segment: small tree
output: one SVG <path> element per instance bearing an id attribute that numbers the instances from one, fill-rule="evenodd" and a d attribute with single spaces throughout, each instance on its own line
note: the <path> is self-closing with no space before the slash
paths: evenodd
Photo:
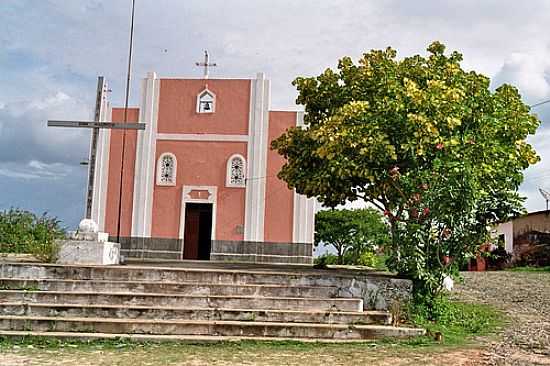
<path id="1" fill-rule="evenodd" d="M 488 77 L 461 68 L 462 55 L 456 52 L 446 56 L 444 44 L 435 42 L 429 46 L 427 58 L 417 55 L 397 61 L 394 49 L 375 50 L 365 54 L 356 66 L 349 57 L 341 58 L 337 72 L 329 69 L 317 77 L 300 77 L 293 81 L 299 92 L 298 103 L 305 105 L 305 128 L 292 128 L 271 144 L 287 161 L 278 175 L 298 192 L 319 199 L 325 206 L 334 207 L 347 201 L 363 200 L 379 208 L 388 217 L 391 238 L 389 268 L 413 279 L 416 298 L 431 304 L 441 289 L 443 277 L 457 273 L 460 262 L 475 252 L 479 245 L 488 239 L 488 226 L 513 215 L 523 208 L 517 190 L 523 178 L 522 170 L 538 161 L 538 156 L 526 140 L 527 136 L 534 133 L 540 122 L 522 101 L 517 89 L 504 84 L 492 92 Z"/>
<path id="2" fill-rule="evenodd" d="M 341 210 L 326 210 L 320 211 L 316 214 L 315 229 L 315 245 L 322 243 L 332 246 L 336 249 L 338 258 L 338 264 L 345 264 L 345 257 L 352 264 L 357 264 L 361 255 L 368 251 L 373 251 L 378 247 L 385 245 L 389 241 L 388 229 L 383 220 L 383 218 L 379 212 L 371 208 L 363 209 L 349 210 L 345 209 Z"/>

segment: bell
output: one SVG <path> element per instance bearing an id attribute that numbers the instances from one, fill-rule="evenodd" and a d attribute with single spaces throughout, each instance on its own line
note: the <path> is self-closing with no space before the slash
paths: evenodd
<path id="1" fill-rule="evenodd" d="M 204 105 L 204 110 L 207 111 L 211 110 L 210 103 L 211 102 L 205 102 Z"/>

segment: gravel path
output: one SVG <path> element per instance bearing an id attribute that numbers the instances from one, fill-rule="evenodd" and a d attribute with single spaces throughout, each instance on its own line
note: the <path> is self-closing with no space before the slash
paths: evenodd
<path id="1" fill-rule="evenodd" d="M 464 273 L 464 284 L 459 286 L 453 295 L 463 301 L 467 301 L 490 304 L 506 312 L 509 317 L 509 322 L 506 326 L 499 341 L 490 343 L 487 349 L 483 354 L 483 362 L 488 365 L 550 365 L 550 272 L 516 272 L 500 271 L 498 272 L 472 272 Z"/>

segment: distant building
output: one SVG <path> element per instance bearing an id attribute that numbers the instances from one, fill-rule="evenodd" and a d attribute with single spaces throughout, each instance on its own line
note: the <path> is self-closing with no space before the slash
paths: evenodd
<path id="1" fill-rule="evenodd" d="M 504 223 L 499 224 L 496 231 L 499 236 L 504 242 L 506 251 L 512 255 L 512 261 L 516 262 L 525 260 L 529 260 L 529 257 L 536 257 L 537 255 L 545 257 L 548 255 L 548 258 L 542 258 L 543 261 L 547 259 L 550 263 L 550 211 L 539 211 L 524 215 Z M 542 264 L 540 263 L 530 263 L 533 264 Z"/>
<path id="2" fill-rule="evenodd" d="M 286 128 L 303 124 L 303 112 L 270 110 L 270 83 L 261 72 L 255 79 L 162 79 L 150 72 L 143 81 L 140 107 L 128 110 L 128 122 L 145 122 L 145 131 L 126 131 L 120 231 L 122 254 L 131 257 L 167 259 L 201 259 L 258 262 L 311 263 L 314 226 L 315 201 L 295 192 L 276 176 L 284 162 L 277 152 L 270 150 L 270 142 L 282 134 Z M 98 142 L 97 171 L 93 197 L 92 216 L 101 230 L 117 237 L 123 131 L 119 130 L 101 130 Z M 124 108 L 113 108 L 107 119 L 114 122 L 124 122 Z"/>

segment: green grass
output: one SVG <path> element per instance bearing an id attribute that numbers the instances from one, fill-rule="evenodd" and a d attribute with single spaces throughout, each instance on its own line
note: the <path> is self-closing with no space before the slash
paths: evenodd
<path id="1" fill-rule="evenodd" d="M 409 318 L 415 325 L 426 329 L 428 334 L 424 337 L 419 337 L 406 341 L 404 345 L 415 346 L 428 346 L 434 344 L 434 339 L 441 333 L 442 339 L 441 343 L 449 346 L 456 345 L 463 345 L 469 343 L 474 337 L 483 336 L 487 336 L 493 334 L 505 324 L 506 320 L 506 316 L 500 311 L 489 305 L 466 303 L 452 301 L 444 297 L 439 300 L 435 305 L 432 318 L 436 320 L 428 320 L 427 312 L 425 308 L 417 306 L 411 308 Z"/>
<path id="2" fill-rule="evenodd" d="M 542 267 L 535 267 L 529 266 L 526 266 L 522 267 L 516 267 L 508 269 L 508 271 L 519 272 L 550 272 L 550 266 Z"/>
<path id="3" fill-rule="evenodd" d="M 192 354 L 201 357 L 217 354 L 222 355 L 241 354 L 278 355 L 306 354 L 315 355 L 321 354 L 336 355 L 351 354 L 373 350 L 382 351 L 379 355 L 371 354 L 370 357 L 383 357 L 388 354 L 399 354 L 403 352 L 441 352 L 448 348 L 465 345 L 467 342 L 437 342 L 431 337 L 426 336 L 407 339 L 395 339 L 389 338 L 372 341 L 345 343 L 302 342 L 288 341 L 250 341 L 203 343 L 187 343 L 165 342 L 160 343 L 142 342 L 135 342 L 123 339 L 117 340 L 70 341 L 66 340 L 48 340 L 31 337 L 19 340 L 0 338 L 0 353 L 12 351 L 16 349 L 28 350 L 24 353 L 49 352 L 60 352 L 74 354 L 90 355 L 98 351 L 121 353 L 132 353 L 137 351 L 147 354 L 152 358 L 167 354 Z"/>
<path id="4" fill-rule="evenodd" d="M 387 359 L 407 359 L 417 364 L 418 358 L 423 356 L 440 358 L 454 349 L 450 347 L 404 347 L 399 344 L 379 342 L 344 344 L 333 344 L 286 342 L 224 342 L 212 344 L 138 343 L 131 343 L 123 341 L 97 342 L 88 343 L 84 342 L 38 343 L 34 340 L 28 339 L 24 344 L 0 343 L 0 360 L 23 362 L 52 366 L 61 364 L 68 365 L 133 366 L 138 365 L 163 366 L 175 364 L 212 365 L 236 365 L 251 364 L 267 366 L 302 366 L 306 364 L 313 366 L 331 365 L 378 364 L 385 363 Z"/>
<path id="5" fill-rule="evenodd" d="M 173 347 L 202 349 L 206 351 L 209 349 L 218 349 L 229 348 L 243 350 L 254 350 L 306 351 L 315 350 L 321 348 L 338 348 L 347 347 L 354 348 L 367 345 L 374 346 L 392 343 L 397 344 L 402 342 L 407 345 L 406 341 L 384 339 L 377 341 L 371 341 L 336 344 L 317 342 L 281 341 L 256 341 L 248 340 L 236 342 L 229 341 L 225 342 L 224 341 L 209 343 L 179 343 L 167 341 L 162 343 L 150 342 L 137 342 L 126 339 L 94 340 L 89 341 L 81 340 L 61 340 L 30 336 L 17 339 L 0 337 L 0 350 L 16 346 L 23 347 L 31 345 L 35 348 L 46 349 L 75 348 L 86 350 L 99 349 L 114 350 L 118 349 L 151 348 Z"/>

